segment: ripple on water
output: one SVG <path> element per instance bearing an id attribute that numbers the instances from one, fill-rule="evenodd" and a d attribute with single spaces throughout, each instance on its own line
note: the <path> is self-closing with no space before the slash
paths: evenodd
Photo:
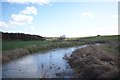
<path id="1" fill-rule="evenodd" d="M 62 58 L 66 55 L 69 56 L 70 56 L 74 50 L 78 49 L 79 48 L 83 48 L 87 46 L 85 45 L 81 46 L 68 48 L 58 49 L 51 50 L 48 52 L 41 53 L 39 52 L 38 54 L 28 55 L 22 58 L 15 60 L 12 61 L 6 64 L 3 64 L 2 67 L 3 67 L 2 72 L 2 77 L 5 78 L 37 78 L 44 77 L 51 78 L 62 77 L 71 78 L 73 77 L 73 73 L 74 73 L 72 69 L 70 67 L 66 60 Z"/>

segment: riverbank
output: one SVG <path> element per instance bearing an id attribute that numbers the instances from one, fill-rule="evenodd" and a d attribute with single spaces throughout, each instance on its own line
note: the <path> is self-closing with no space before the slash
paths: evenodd
<path id="1" fill-rule="evenodd" d="M 114 43 L 118 41 L 118 37 L 119 37 L 118 35 L 114 35 L 112 36 L 97 36 L 93 37 L 77 38 L 68 38 L 67 40 L 67 38 L 64 40 L 57 40 L 57 39 L 49 41 L 45 40 L 46 41 L 2 41 L 2 57 L 1 56 L 0 58 L 2 58 L 2 64 L 3 63 L 8 62 L 14 59 L 19 58 L 26 55 L 32 54 L 37 52 L 46 51 L 57 48 L 61 48 L 68 47 L 77 46 L 78 44 L 78 46 L 86 44 L 102 43 L 106 43 L 106 42 L 114 46 L 118 43 Z M 109 46 L 108 48 L 103 47 L 106 49 L 106 50 L 110 50 L 110 52 L 112 48 L 113 50 L 113 48 L 110 47 L 111 48 L 109 49 Z"/>
<path id="2" fill-rule="evenodd" d="M 30 43 L 33 45 L 28 45 L 28 44 L 29 43 L 23 42 L 27 44 L 27 45 L 27 46 L 24 45 L 26 44 L 21 44 L 21 45 L 26 47 L 12 49 L 10 48 L 7 48 L 11 50 L 3 51 L 2 54 L 2 63 L 5 63 L 18 58 L 22 57 L 26 55 L 33 54 L 37 52 L 46 51 L 57 48 L 61 48 L 74 46 L 86 44 L 83 42 L 72 42 L 68 41 L 54 42 L 49 42 L 51 41 L 47 42 L 40 42 L 36 41 L 38 42 Z M 18 43 L 14 42 L 17 43 L 12 46 L 16 45 L 18 46 L 20 46 L 16 44 Z M 20 44 L 19 42 L 18 44 Z M 8 46 L 10 47 L 10 45 Z M 15 47 L 11 47 L 13 48 Z"/>
<path id="3" fill-rule="evenodd" d="M 118 77 L 119 71 L 119 65 L 120 63 L 118 63 L 119 59 L 118 54 L 118 48 L 120 43 L 117 41 L 108 41 L 104 43 L 103 43 L 100 45 L 88 45 L 87 47 L 80 49 L 77 50 L 73 52 L 73 53 L 68 60 L 68 62 L 73 69 L 74 69 L 75 73 L 74 77 L 77 78 L 118 78 L 119 76 Z"/>

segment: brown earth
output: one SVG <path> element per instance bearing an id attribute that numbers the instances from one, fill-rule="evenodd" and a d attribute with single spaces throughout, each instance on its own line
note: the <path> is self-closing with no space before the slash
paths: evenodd
<path id="1" fill-rule="evenodd" d="M 73 52 L 73 53 L 68 60 L 68 62 L 73 69 L 75 70 L 75 74 L 74 77 L 77 78 L 118 78 L 118 71 L 119 73 L 118 69 L 119 71 L 118 67 L 119 69 L 118 64 L 118 52 L 113 50 L 111 50 L 110 52 L 109 47 L 107 52 L 106 47 L 108 47 L 108 45 L 109 44 L 102 44 L 100 45 L 90 45 L 84 48 L 80 49 L 77 50 Z"/>
<path id="2" fill-rule="evenodd" d="M 9 51 L 4 51 L 2 54 L 2 63 L 5 63 L 20 57 L 27 55 L 29 55 L 30 51 L 29 53 L 29 50 L 20 48 L 21 49 L 16 49 Z"/>

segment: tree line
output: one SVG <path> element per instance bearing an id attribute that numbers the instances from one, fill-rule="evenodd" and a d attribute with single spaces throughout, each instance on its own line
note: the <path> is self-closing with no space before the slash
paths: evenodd
<path id="1" fill-rule="evenodd" d="M 11 33 L 0 32 L 1 33 L 2 33 L 2 40 L 4 41 L 8 40 L 6 41 L 15 40 L 21 40 L 25 41 L 34 40 L 43 40 L 41 41 L 45 40 L 45 38 L 41 36 L 37 35 L 26 34 L 22 33 Z"/>

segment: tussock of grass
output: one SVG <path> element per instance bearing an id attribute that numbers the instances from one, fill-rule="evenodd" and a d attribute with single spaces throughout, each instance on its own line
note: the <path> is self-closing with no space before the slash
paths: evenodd
<path id="1" fill-rule="evenodd" d="M 29 53 L 34 53 L 35 52 L 48 50 L 56 48 L 61 48 L 73 46 L 77 45 L 81 45 L 85 43 L 79 43 L 73 42 L 75 43 L 71 42 L 56 42 L 58 43 L 53 43 L 40 45 L 36 46 L 38 45 L 31 45 L 26 47 L 26 49 L 27 49 L 31 52 Z"/>
<path id="2" fill-rule="evenodd" d="M 36 52 L 42 51 L 46 51 L 51 49 L 60 48 L 73 46 L 85 44 L 83 42 L 79 43 L 81 42 L 66 42 L 68 41 L 64 42 L 43 42 L 43 43 L 39 41 L 34 41 L 36 42 L 32 41 L 31 40 L 31 45 L 29 41 L 28 42 L 24 41 L 26 42 L 22 41 L 24 42 L 20 41 L 20 43 L 15 42 L 11 42 L 7 44 L 6 42 L 7 45 L 13 43 L 14 43 L 12 48 L 10 48 L 10 45 L 7 49 L 4 44 L 4 48 L 6 48 L 4 50 L 8 49 L 6 50 L 8 51 L 3 51 L 3 63 L 6 62 L 10 61 L 17 58 L 30 54 L 32 54 Z M 16 49 L 15 47 L 16 45 L 17 47 Z M 23 47 L 21 48 L 17 48 L 20 47 Z M 26 44 L 23 44 L 24 43 Z M 18 43 L 18 46 L 17 45 Z M 11 50 L 12 49 L 14 50 Z"/>
<path id="3" fill-rule="evenodd" d="M 73 69 L 74 69 L 76 73 L 75 77 L 82 78 L 116 78 L 118 77 L 117 73 L 118 75 L 118 58 L 117 54 L 113 54 L 105 50 L 103 50 L 103 46 L 106 46 L 103 44 L 99 45 L 95 45 L 89 46 L 85 48 L 81 49 L 79 49 L 73 52 L 73 54 L 72 54 L 70 59 L 68 61 Z"/>
<path id="4" fill-rule="evenodd" d="M 3 60 L 7 61 L 11 61 L 10 60 L 14 59 L 14 58 L 14 57 L 9 56 L 12 58 L 7 59 L 9 57 L 6 57 L 7 56 L 11 55 L 15 55 L 16 57 L 15 58 L 17 58 L 17 56 L 19 57 L 20 57 L 19 54 L 20 56 L 19 51 L 21 54 L 22 57 L 24 53 L 24 55 L 25 55 L 33 53 L 40 51 L 44 51 L 56 48 L 60 48 L 74 46 L 86 44 L 93 43 L 97 43 L 95 42 L 102 43 L 106 43 L 106 42 L 113 46 L 117 46 L 113 48 L 114 47 L 108 46 L 110 47 L 103 46 L 103 49 L 110 52 L 115 52 L 120 49 L 117 48 L 120 47 L 120 46 L 116 45 L 119 43 L 114 44 L 114 42 L 116 42 L 120 40 L 120 36 L 95 36 L 97 37 L 93 37 L 79 38 L 73 38 L 69 40 L 69 39 L 61 41 L 3 41 L 2 44 L 2 50 L 3 56 L 5 55 L 6 56 L 4 57 L 2 58 L 7 58 L 2 60 L 4 61 L 3 62 L 5 61 Z M 22 52 L 21 51 L 22 50 L 24 51 L 25 49 L 25 52 L 27 51 L 27 53 L 26 53 Z M 110 42 L 113 41 L 112 43 Z M 19 50 L 20 48 L 20 51 Z M 18 51 L 18 54 L 17 53 Z"/>
<path id="5" fill-rule="evenodd" d="M 19 49 L 15 49 L 11 51 L 7 52 L 9 51 L 3 52 L 2 57 L 2 62 L 4 63 L 17 58 L 27 55 L 30 53 L 29 50 L 20 48 Z"/>

